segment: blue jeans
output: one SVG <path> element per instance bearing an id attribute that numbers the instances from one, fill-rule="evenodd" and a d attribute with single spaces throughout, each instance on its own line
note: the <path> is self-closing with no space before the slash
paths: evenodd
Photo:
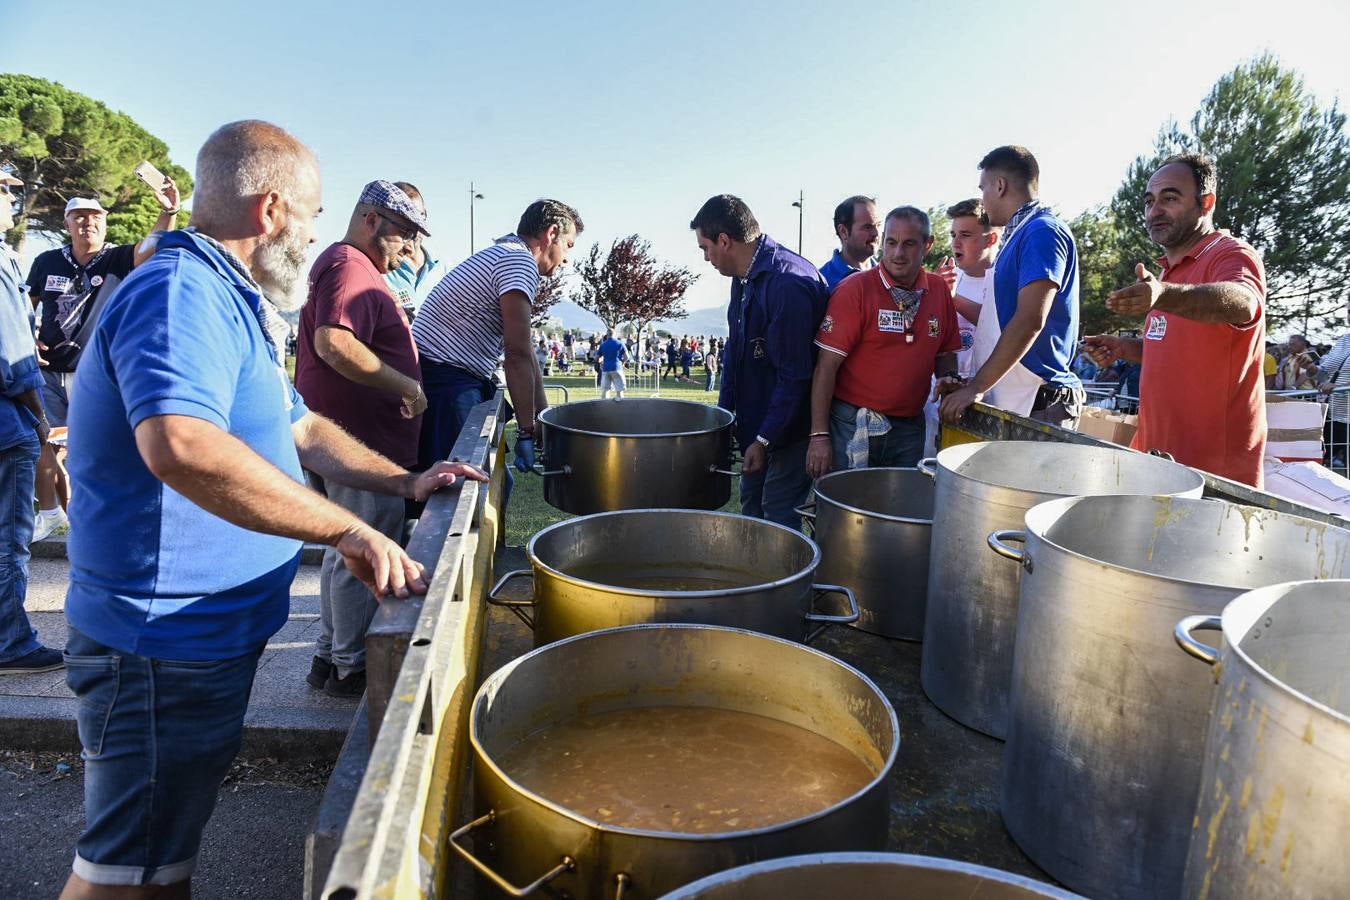
<path id="1" fill-rule="evenodd" d="M 0 664 L 7 664 L 40 649 L 41 645 L 24 609 L 28 579 L 29 548 L 34 528 L 34 492 L 36 465 L 41 446 L 35 432 L 26 436 L 18 443 L 0 451 Z"/>
<path id="2" fill-rule="evenodd" d="M 440 461 L 448 459 L 464 425 L 475 406 L 492 398 L 496 389 L 495 384 L 458 367 L 425 361 L 422 363 L 423 383 L 428 405 L 423 415 L 419 445 L 419 469 L 425 470 Z"/>
<path id="3" fill-rule="evenodd" d="M 796 530 L 802 530 L 802 518 L 794 509 L 805 504 L 812 482 L 806 470 L 807 440 L 803 440 L 769 451 L 766 467 L 751 475 L 742 474 L 740 478 L 740 495 L 742 514 L 775 522 Z"/>
<path id="4" fill-rule="evenodd" d="M 90 882 L 111 885 L 173 884 L 190 878 L 195 868 L 202 831 L 212 812 L 220 786 L 241 743 L 244 716 L 262 647 L 242 656 L 224 660 L 180 661 L 143 657 L 109 647 L 71 627 L 65 657 L 68 684 L 78 699 L 77 724 L 85 762 L 85 828 L 77 842 L 74 873 Z"/>
<path id="5" fill-rule="evenodd" d="M 923 414 L 910 417 L 887 416 L 891 428 L 887 434 L 869 437 L 868 467 L 914 467 L 924 453 L 925 425 Z M 830 437 L 833 454 L 833 468 L 837 471 L 849 468 L 847 446 L 855 434 L 857 407 L 836 398 L 832 402 L 830 414 Z"/>

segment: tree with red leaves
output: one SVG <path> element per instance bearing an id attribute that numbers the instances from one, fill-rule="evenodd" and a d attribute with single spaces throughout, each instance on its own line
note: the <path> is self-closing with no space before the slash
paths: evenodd
<path id="1" fill-rule="evenodd" d="M 593 245 L 587 258 L 576 265 L 581 284 L 574 300 L 582 307 L 595 314 L 612 331 L 624 323 L 632 323 L 640 334 L 652 321 L 683 318 L 687 315 L 683 302 L 686 292 L 698 277 L 685 268 L 660 264 L 651 252 L 650 243 L 633 234 L 615 241 L 603 259 L 599 245 Z"/>
<path id="2" fill-rule="evenodd" d="M 564 298 L 565 277 L 561 270 L 550 276 L 542 276 L 532 305 L 531 322 L 531 327 L 540 328 L 544 326 L 549 316 L 549 310 Z"/>

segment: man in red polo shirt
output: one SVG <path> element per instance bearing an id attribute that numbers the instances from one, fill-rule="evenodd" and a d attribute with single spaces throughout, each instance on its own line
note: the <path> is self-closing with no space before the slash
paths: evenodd
<path id="1" fill-rule="evenodd" d="M 1100 365 L 1118 358 L 1141 362 L 1139 427 L 1131 446 L 1139 450 L 1163 449 L 1183 464 L 1260 488 L 1266 435 L 1263 369 L 1265 274 L 1256 250 L 1213 225 L 1217 180 L 1213 163 L 1198 153 L 1170 156 L 1150 178 L 1143 201 L 1149 236 L 1165 250 L 1160 281 L 1141 264 L 1136 265 L 1137 283 L 1108 295 L 1106 306 L 1117 314 L 1146 316 L 1143 340 L 1102 335 L 1085 338 L 1084 347 Z"/>
<path id="2" fill-rule="evenodd" d="M 814 478 L 836 469 L 876 466 L 914 466 L 922 453 L 924 437 L 923 409 L 934 375 L 943 378 L 957 374 L 956 354 L 962 346 L 953 300 L 945 280 L 922 269 L 922 260 L 933 244 L 930 217 L 917 207 L 903 206 L 890 211 L 885 220 L 881 264 L 837 285 L 814 341 L 821 350 L 814 371 L 811 395 L 811 434 L 807 460 L 807 472 Z"/>

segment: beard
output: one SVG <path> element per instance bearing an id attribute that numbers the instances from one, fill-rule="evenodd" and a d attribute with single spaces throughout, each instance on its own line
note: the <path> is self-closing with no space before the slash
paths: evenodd
<path id="1" fill-rule="evenodd" d="M 259 244 L 255 250 L 250 261 L 251 273 L 265 292 L 268 299 L 282 311 L 294 311 L 302 306 L 306 298 L 306 286 L 299 276 L 306 260 L 308 239 L 289 227 L 278 233 L 272 240 Z"/>

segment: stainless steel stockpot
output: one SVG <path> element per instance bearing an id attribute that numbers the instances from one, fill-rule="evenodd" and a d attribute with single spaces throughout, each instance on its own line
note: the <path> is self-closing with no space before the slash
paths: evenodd
<path id="1" fill-rule="evenodd" d="M 1213 683 L 1209 672 L 1175 650 L 1172 633 L 1178 620 L 1191 613 L 1214 615 L 1245 589 L 1297 579 L 1350 576 L 1350 531 L 1300 517 L 1214 500 L 1128 496 L 1098 496 L 1050 501 L 1027 511 L 1025 534 L 994 533 L 990 544 L 1022 563 L 1022 574 L 1009 729 L 1001 776 L 1001 809 L 1006 826 L 1023 851 L 1056 880 L 1086 895 L 1104 898 L 1178 897 L 1197 797 Z M 1024 552 L 1001 542 L 1024 539 Z"/>
<path id="2" fill-rule="evenodd" d="M 742 630 L 693 625 L 644 625 L 595 632 L 555 643 L 520 657 L 489 677 L 475 696 L 469 717 L 477 817 L 450 836 L 453 848 L 499 888 L 520 895 L 547 885 L 552 897 L 565 892 L 573 898 L 652 898 L 709 874 L 749 862 L 812 850 L 883 849 L 888 831 L 887 777 L 898 753 L 899 727 L 888 700 L 868 678 L 833 657 L 794 643 Z M 855 794 L 811 815 L 756 830 L 700 834 L 648 831 L 608 825 L 545 799 L 512 780 L 495 760 L 524 738 L 542 728 L 580 715 L 651 706 L 715 707 L 766 716 L 801 727 L 851 749 L 875 771 L 875 777 Z M 463 840 L 476 832 L 472 850 Z"/>
<path id="3" fill-rule="evenodd" d="M 1025 512 L 1038 503 L 1059 497 L 1104 494 L 1159 494 L 1200 497 L 1204 483 L 1202 475 L 1177 463 L 1128 450 L 1060 443 L 999 441 L 958 445 L 941 451 L 935 460 L 922 460 L 919 468 L 936 473 L 936 490 L 921 673 L 923 690 L 942 711 L 964 725 L 1000 739 L 1006 736 L 1009 688 L 1017 615 L 1019 568 L 989 553 L 985 543 L 992 530 L 1022 528 Z"/>
<path id="4" fill-rule="evenodd" d="M 1218 686 L 1210 713 L 1197 808 L 1193 819 L 1182 897 L 1218 900 L 1343 897 L 1350 893 L 1350 580 L 1330 580 L 1273 585 L 1243 594 L 1227 605 L 1220 616 L 1190 616 L 1177 625 L 1176 640 L 1189 653 L 1214 666 L 1213 676 Z M 1191 637 L 1192 630 L 1217 628 L 1222 630 L 1221 648 L 1210 648 Z"/>
<path id="5" fill-rule="evenodd" d="M 746 865 L 699 880 L 667 895 L 665 900 L 818 900 L 822 898 L 914 898 L 918 900 L 1033 900 L 1040 897 L 1073 900 L 1079 896 L 1032 879 L 991 868 L 948 859 L 905 854 L 869 853 L 835 853 L 797 856 Z"/>
<path id="6" fill-rule="evenodd" d="M 844 587 L 814 582 L 821 555 L 815 543 L 800 532 L 763 520 L 728 513 L 661 509 L 601 513 L 559 522 L 537 533 L 526 546 L 531 568 L 507 572 L 488 594 L 491 603 L 513 608 L 533 629 L 536 647 L 568 637 L 610 627 L 647 623 L 697 623 L 743 628 L 793 640 L 806 640 L 826 624 L 855 622 L 860 615 L 852 591 Z M 815 597 L 827 593 L 842 593 L 851 609 L 844 615 L 814 612 Z M 527 601 L 503 597 L 508 581 L 533 576 L 533 597 Z"/>
<path id="7" fill-rule="evenodd" d="M 576 515 L 626 509 L 669 508 L 716 509 L 728 502 L 731 488 L 731 431 L 734 415 L 723 408 L 696 402 L 656 398 L 629 398 L 621 401 L 605 400 L 582 401 L 545 408 L 538 416 L 545 501 L 556 508 Z"/>
<path id="8" fill-rule="evenodd" d="M 821 562 L 816 574 L 821 580 L 853 589 L 861 613 L 856 628 L 891 638 L 919 641 L 923 636 L 934 498 L 934 482 L 914 468 L 869 468 L 833 472 L 816 481 L 814 504 L 801 512 L 812 521 L 814 538 L 821 550 Z"/>

